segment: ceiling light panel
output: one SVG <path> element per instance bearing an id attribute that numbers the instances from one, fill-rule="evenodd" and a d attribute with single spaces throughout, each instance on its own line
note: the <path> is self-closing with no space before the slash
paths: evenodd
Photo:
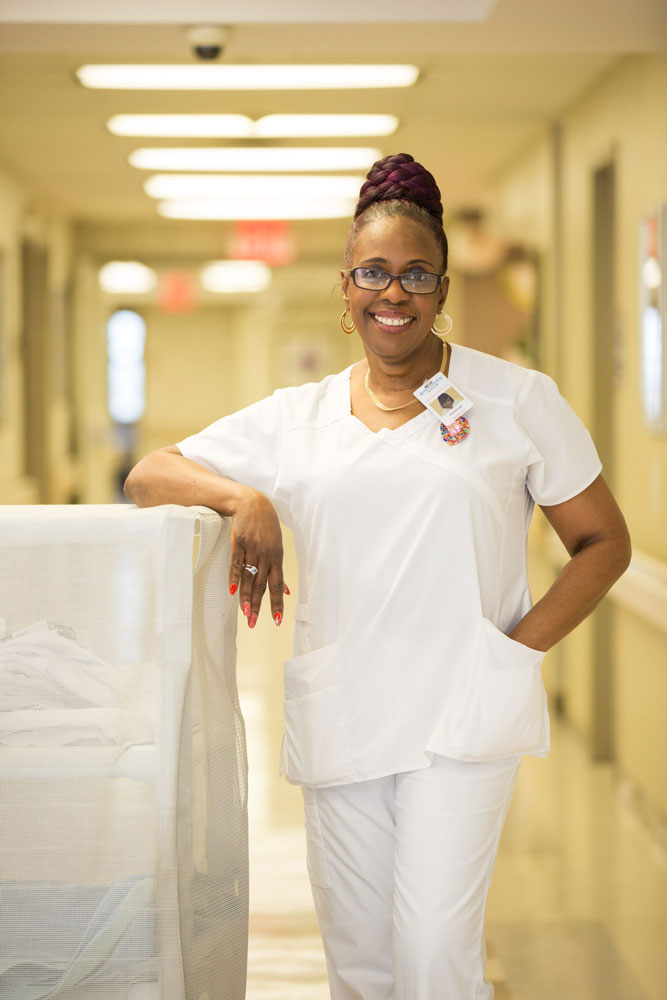
<path id="1" fill-rule="evenodd" d="M 145 148 L 136 150 L 129 155 L 129 164 L 140 169 L 157 170 L 253 172 L 294 171 L 366 170 L 383 155 L 379 149 L 355 147 L 326 147 L 252 148 L 240 147 L 218 148 Z"/>
<path id="2" fill-rule="evenodd" d="M 200 272 L 200 280 L 203 286 L 207 291 L 226 294 L 237 293 L 257 293 L 268 287 L 271 281 L 271 270 L 264 262 L 253 260 L 230 260 L 228 261 L 213 261 L 206 265 Z"/>
<path id="3" fill-rule="evenodd" d="M 134 0 L 117 0 L 111 9 L 107 5 L 93 4 L 88 0 L 69 0 L 56 4 L 51 0 L 3 0 L 0 17 L 3 21 L 105 24 L 113 20 L 129 24 L 183 24 L 183 3 L 138 3 Z M 368 11 L 359 5 L 358 0 L 340 0 L 335 4 L 313 4 L 311 0 L 290 0 L 286 3 L 269 5 L 266 0 L 248 0 L 241 6 L 225 8 L 225 23 L 230 24 L 266 23 L 269 11 L 273 22 L 280 24 L 309 22 L 326 25 L 330 23 L 368 21 Z M 406 4 L 404 0 L 385 0 L 382 9 L 383 23 L 406 22 L 410 23 L 483 20 L 498 0 L 421 0 L 420 4 Z M 221 13 L 219 0 L 198 0 L 190 6 L 189 16 L 201 24 L 217 23 Z"/>
<path id="4" fill-rule="evenodd" d="M 265 198 L 357 198 L 365 178 L 361 176 L 311 175 L 220 175 L 161 174 L 150 177 L 144 184 L 144 190 L 149 196 L 157 199 L 192 198 L 199 200 L 207 198 L 247 198 L 252 199 Z"/>
<path id="5" fill-rule="evenodd" d="M 156 285 L 156 275 L 153 270 L 140 262 L 130 261 L 111 261 L 104 265 L 98 273 L 98 280 L 101 288 L 108 293 L 120 293 L 124 294 L 131 293 L 139 294 L 151 291 Z"/>
<path id="6" fill-rule="evenodd" d="M 392 134 L 396 131 L 399 121 L 396 116 L 385 114 L 324 114 L 320 115 L 296 114 L 271 114 L 260 118 L 255 125 L 255 135 L 260 138 L 303 137 L 321 138 L 328 137 L 381 136 Z"/>
<path id="7" fill-rule="evenodd" d="M 417 81 L 419 68 L 411 65 L 254 65 L 250 64 L 182 65 L 112 65 L 90 64 L 78 68 L 75 74 L 83 86 L 98 89 L 149 90 L 294 90 L 392 88 L 411 86 Z"/>
<path id="8" fill-rule="evenodd" d="M 357 198 L 341 199 L 306 199 L 300 198 L 283 198 L 241 199 L 237 198 L 196 200 L 178 199 L 157 202 L 157 212 L 164 217 L 175 219 L 206 220 L 252 220 L 289 219 L 293 220 L 316 219 L 350 218 L 353 214 Z"/>
<path id="9" fill-rule="evenodd" d="M 248 116 L 233 114 L 118 114 L 107 120 L 107 127 L 113 134 L 125 136 L 215 138 L 245 138 L 252 137 L 254 130 L 254 123 Z"/>
<path id="10" fill-rule="evenodd" d="M 107 127 L 114 135 L 177 138 L 310 138 L 377 136 L 393 134 L 398 126 L 398 117 L 386 114 L 325 114 L 321 115 L 297 114 L 278 114 L 266 115 L 255 122 L 247 116 L 231 114 L 118 114 L 108 120 Z"/>

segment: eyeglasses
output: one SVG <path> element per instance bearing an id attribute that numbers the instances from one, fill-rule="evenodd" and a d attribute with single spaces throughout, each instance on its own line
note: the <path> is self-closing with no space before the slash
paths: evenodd
<path id="1" fill-rule="evenodd" d="M 398 280 L 403 290 L 411 294 L 426 294 L 433 293 L 443 280 L 444 276 L 432 272 L 422 271 L 413 271 L 398 275 L 391 274 L 378 267 L 361 267 L 350 268 L 347 273 L 351 276 L 355 285 L 362 289 L 379 291 L 387 289 L 393 280 Z"/>

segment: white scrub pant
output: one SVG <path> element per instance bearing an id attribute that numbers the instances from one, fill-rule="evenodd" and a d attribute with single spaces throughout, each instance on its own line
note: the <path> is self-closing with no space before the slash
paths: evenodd
<path id="1" fill-rule="evenodd" d="M 486 956 L 483 927 L 486 902 L 501 833 L 516 782 L 520 760 L 519 755 L 489 762 L 464 762 L 435 755 L 431 767 L 358 783 L 325 788 L 302 787 L 305 802 L 308 869 L 326 956 L 332 1000 L 492 1000 L 494 987 L 484 979 Z"/>

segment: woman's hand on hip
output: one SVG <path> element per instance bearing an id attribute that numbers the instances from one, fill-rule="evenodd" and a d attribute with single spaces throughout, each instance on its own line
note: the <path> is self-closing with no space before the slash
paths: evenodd
<path id="1" fill-rule="evenodd" d="M 247 487 L 242 492 L 234 511 L 231 538 L 231 560 L 229 578 L 230 593 L 234 594 L 238 592 L 240 605 L 250 628 L 255 628 L 262 600 L 268 586 L 273 621 L 278 625 L 283 621 L 283 593 L 290 593 L 284 582 L 282 566 L 283 558 L 282 532 L 276 511 L 268 498 L 257 490 Z M 256 567 L 256 573 L 252 573 L 245 567 Z"/>

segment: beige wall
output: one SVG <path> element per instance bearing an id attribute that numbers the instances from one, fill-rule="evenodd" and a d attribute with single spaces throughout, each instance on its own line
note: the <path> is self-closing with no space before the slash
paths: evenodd
<path id="1" fill-rule="evenodd" d="M 21 222 L 24 205 L 22 193 L 7 175 L 0 172 L 0 251 L 2 255 L 3 287 L 0 291 L 0 335 L 3 339 L 0 360 L 0 485 L 3 502 L 28 502 L 34 497 L 33 484 L 25 480 L 23 474 L 23 435 L 22 372 L 20 359 L 21 305 L 20 266 L 20 244 Z"/>
<path id="2" fill-rule="evenodd" d="M 66 367 L 68 290 L 71 276 L 71 234 L 67 221 L 47 206 L 36 204 L 21 184 L 0 167 L 0 252 L 3 262 L 4 286 L 0 291 L 0 364 L 0 503 L 69 502 L 76 474 L 70 451 L 71 402 L 67 393 Z M 26 240 L 44 253 L 46 258 L 45 321 L 39 358 L 43 379 L 44 420 L 41 432 L 44 453 L 43 476 L 26 476 L 25 461 L 24 381 L 22 345 L 23 301 L 22 246 Z"/>
<path id="3" fill-rule="evenodd" d="M 659 56 L 625 58 L 564 116 L 560 124 L 562 155 L 559 163 L 555 132 L 550 130 L 518 162 L 511 164 L 496 185 L 494 212 L 497 223 L 512 235 L 517 229 L 531 237 L 542 252 L 545 295 L 542 331 L 542 367 L 557 378 L 562 390 L 586 422 L 593 421 L 596 375 L 593 366 L 592 316 L 593 172 L 612 160 L 616 169 L 616 254 L 614 303 L 617 319 L 616 335 L 610 330 L 609 349 L 616 351 L 617 375 L 614 391 L 615 429 L 613 443 L 615 491 L 628 520 L 636 549 L 658 560 L 654 578 L 645 584 L 658 592 L 667 559 L 667 437 L 650 433 L 642 427 L 639 388 L 638 271 L 639 217 L 667 199 L 667 57 Z M 619 774 L 631 781 L 651 808 L 667 818 L 667 788 L 664 777 L 667 760 L 667 736 L 662 717 L 667 698 L 667 637 L 664 631 L 638 613 L 622 606 L 620 597 L 613 603 L 614 663 L 609 665 L 613 680 L 615 751 Z M 588 621 L 562 644 L 563 692 L 568 715 L 587 740 L 591 738 L 595 709 L 592 661 L 593 625 Z M 554 546 L 538 544 L 537 558 L 541 587 L 550 579 Z M 559 225 L 554 213 L 559 196 L 563 208 Z M 538 525 L 537 543 L 544 539 Z"/>
<path id="4" fill-rule="evenodd" d="M 114 481 L 120 457 L 112 435 L 112 425 L 107 408 L 107 368 L 106 321 L 115 307 L 104 300 L 98 284 L 99 261 L 85 254 L 77 254 L 74 270 L 74 291 L 72 317 L 74 349 L 74 381 L 72 405 L 75 413 L 78 446 L 76 466 L 77 470 L 76 483 L 78 501 L 84 503 L 110 503 L 116 500 Z"/>

